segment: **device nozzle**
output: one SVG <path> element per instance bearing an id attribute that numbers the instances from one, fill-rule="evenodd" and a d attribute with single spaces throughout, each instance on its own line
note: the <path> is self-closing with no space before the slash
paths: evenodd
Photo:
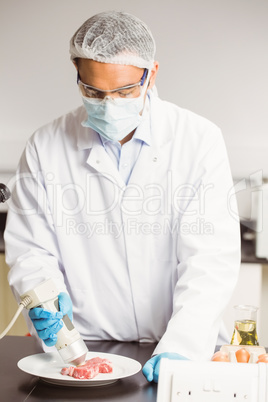
<path id="1" fill-rule="evenodd" d="M 82 338 L 81 337 L 74 342 L 70 344 L 65 346 L 64 348 L 58 349 L 59 352 L 64 362 L 69 364 L 80 365 L 84 363 L 88 352 L 87 346 L 86 345 Z M 57 343 L 56 346 L 57 348 Z"/>
<path id="2" fill-rule="evenodd" d="M 86 360 L 87 353 L 86 353 L 81 356 L 71 361 L 70 364 L 72 364 L 76 366 L 78 366 L 84 364 Z"/>

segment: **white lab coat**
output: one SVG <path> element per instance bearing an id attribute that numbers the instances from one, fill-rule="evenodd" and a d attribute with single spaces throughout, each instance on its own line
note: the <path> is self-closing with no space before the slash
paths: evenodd
<path id="1" fill-rule="evenodd" d="M 230 298 L 237 280 L 240 262 L 239 222 L 234 218 L 235 198 L 232 194 L 232 180 L 225 148 L 220 130 L 206 119 L 152 96 L 151 111 L 152 144 L 143 146 L 127 187 L 101 144 L 99 137 L 93 130 L 80 126 L 86 116 L 83 106 L 38 130 L 29 141 L 22 157 L 17 175 L 9 184 L 13 190 L 5 233 L 6 259 L 10 267 L 9 282 L 16 297 L 48 277 L 53 277 L 61 291 L 68 291 L 73 302 L 74 324 L 84 339 L 98 339 L 147 342 L 159 341 L 154 353 L 176 352 L 191 359 L 209 358 L 214 351 L 223 312 Z"/>

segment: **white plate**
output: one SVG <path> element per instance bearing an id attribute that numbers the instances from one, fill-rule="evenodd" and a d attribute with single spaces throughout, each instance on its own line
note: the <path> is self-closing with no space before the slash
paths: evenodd
<path id="1" fill-rule="evenodd" d="M 63 362 L 58 352 L 53 353 L 42 353 L 29 356 L 22 359 L 18 362 L 18 367 L 23 371 L 32 375 L 40 377 L 44 381 L 55 384 L 67 386 L 76 386 L 83 387 L 108 385 L 118 380 L 135 374 L 141 370 L 141 364 L 136 360 L 119 355 L 104 353 L 88 352 L 87 356 L 87 360 L 96 357 L 111 360 L 113 368 L 113 373 L 98 374 L 94 379 L 82 379 L 78 380 L 69 376 L 65 376 L 60 373 L 62 368 L 66 366 Z"/>

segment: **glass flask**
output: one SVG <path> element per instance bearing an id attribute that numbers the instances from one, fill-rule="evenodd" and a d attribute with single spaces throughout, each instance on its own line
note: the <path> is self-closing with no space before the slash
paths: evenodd
<path id="1" fill-rule="evenodd" d="M 257 312 L 258 308 L 254 306 L 248 305 L 236 305 L 234 307 L 235 313 L 234 330 L 231 341 L 231 345 L 249 345 L 258 346 L 259 344 L 258 340 L 256 322 L 257 324 Z"/>

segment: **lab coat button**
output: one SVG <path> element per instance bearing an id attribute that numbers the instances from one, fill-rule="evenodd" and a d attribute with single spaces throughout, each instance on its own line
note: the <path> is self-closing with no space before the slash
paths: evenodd
<path id="1" fill-rule="evenodd" d="M 153 162 L 157 162 L 157 157 L 154 157 L 153 160 Z"/>

